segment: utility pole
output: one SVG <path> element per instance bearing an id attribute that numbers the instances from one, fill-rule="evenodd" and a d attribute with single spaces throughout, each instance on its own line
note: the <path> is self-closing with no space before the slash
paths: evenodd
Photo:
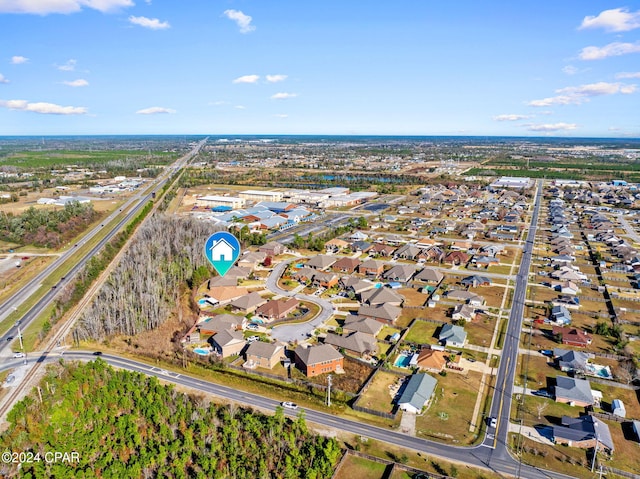
<path id="1" fill-rule="evenodd" d="M 595 446 L 594 451 L 591 468 L 591 472 L 594 472 L 598 449 L 598 444 L 599 440 L 598 435 L 597 424 L 595 421 L 595 417 L 594 420 L 594 429 L 596 442 Z"/>
<path id="2" fill-rule="evenodd" d="M 329 373 L 327 380 L 328 381 L 327 394 L 327 406 L 331 407 L 331 391 L 332 381 L 332 377 Z"/>
<path id="3" fill-rule="evenodd" d="M 18 336 L 20 344 L 20 349 L 23 350 L 24 350 L 23 342 L 22 339 L 22 335 L 21 330 L 19 325 L 18 328 Z"/>

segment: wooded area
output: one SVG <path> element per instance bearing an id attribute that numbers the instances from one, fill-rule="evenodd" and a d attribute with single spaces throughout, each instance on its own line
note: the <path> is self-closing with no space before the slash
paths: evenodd
<path id="1" fill-rule="evenodd" d="M 340 448 L 336 440 L 309 433 L 302 415 L 295 420 L 286 419 L 280 407 L 273 417 L 233 405 L 223 406 L 211 403 L 208 399 L 178 392 L 171 386 L 161 385 L 157 379 L 140 374 L 114 369 L 99 359 L 89 363 L 56 365 L 48 370 L 40 385 L 42 404 L 35 392 L 17 404 L 8 414 L 9 428 L 0 437 L 2 450 L 29 451 L 43 455 L 48 451 L 79 452 L 79 463 L 48 463 L 44 461 L 26 464 L 18 471 L 17 465 L 0 464 L 1 477 L 113 478 L 164 477 L 226 478 L 243 479 L 266 478 L 330 478 L 340 454 Z"/>
<path id="2" fill-rule="evenodd" d="M 85 229 L 88 224 L 95 220 L 98 215 L 90 203 L 81 203 L 74 201 L 67 204 L 61 209 L 44 209 L 31 207 L 19 215 L 0 213 L 0 239 L 6 241 L 23 245 L 30 244 L 50 248 L 56 248 L 72 238 Z"/>
<path id="3" fill-rule="evenodd" d="M 137 232 L 129 248 L 77 325 L 73 336 L 78 340 L 98 340 L 113 334 L 134 335 L 145 330 L 154 329 L 167 319 L 185 287 L 190 286 L 194 273 L 201 279 L 203 270 L 209 266 L 203 252 L 206 239 L 219 228 L 213 225 L 189 219 L 171 217 L 163 215 L 154 215 Z"/>

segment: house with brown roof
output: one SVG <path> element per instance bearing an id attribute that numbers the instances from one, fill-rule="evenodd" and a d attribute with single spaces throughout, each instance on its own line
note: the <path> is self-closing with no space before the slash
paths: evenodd
<path id="1" fill-rule="evenodd" d="M 234 286 L 222 286 L 218 287 L 213 287 L 208 290 L 206 300 L 210 305 L 221 306 L 230 303 L 230 302 L 247 294 L 247 290 L 248 289 Z"/>
<path id="2" fill-rule="evenodd" d="M 340 278 L 336 274 L 328 272 L 324 272 L 320 271 L 321 272 L 316 272 L 313 276 L 312 282 L 314 286 L 319 287 L 330 288 L 338 284 Z"/>
<path id="3" fill-rule="evenodd" d="M 242 312 L 244 314 L 252 313 L 260 306 L 266 303 L 267 301 L 265 298 L 261 297 L 259 293 L 255 292 L 250 293 L 245 295 L 232 301 L 230 304 L 232 311 Z"/>
<path id="4" fill-rule="evenodd" d="M 267 243 L 264 245 L 259 246 L 258 251 L 263 252 L 268 256 L 276 256 L 284 253 L 287 247 L 277 242 L 273 241 Z"/>
<path id="5" fill-rule="evenodd" d="M 322 255 L 317 255 L 310 259 L 305 265 L 306 267 L 321 271 L 326 270 L 334 264 L 337 260 L 336 256 Z"/>
<path id="6" fill-rule="evenodd" d="M 445 368 L 447 361 L 446 356 L 448 355 L 443 351 L 427 348 L 423 348 L 419 353 L 417 359 L 416 364 L 421 370 L 425 370 L 434 373 L 439 373 Z"/>
<path id="7" fill-rule="evenodd" d="M 375 288 L 375 283 L 363 279 L 350 276 L 346 276 L 339 279 L 339 284 L 341 288 L 348 292 L 352 292 L 357 295 L 365 291 Z"/>
<path id="8" fill-rule="evenodd" d="M 467 264 L 469 260 L 469 256 L 467 253 L 460 251 L 451 251 L 444 259 L 444 263 L 449 263 L 453 265 L 460 265 Z"/>
<path id="9" fill-rule="evenodd" d="M 364 305 L 359 308 L 357 314 L 360 316 L 368 317 L 387 324 L 394 324 L 401 314 L 402 310 L 401 308 L 390 304 L 383 304 L 372 306 Z"/>
<path id="10" fill-rule="evenodd" d="M 284 346 L 276 343 L 269 343 L 261 341 L 253 341 L 247 348 L 245 352 L 246 367 L 250 368 L 257 367 L 268 369 L 272 369 L 276 365 L 282 360 L 286 358 Z"/>
<path id="11" fill-rule="evenodd" d="M 240 330 L 244 328 L 247 322 L 246 317 L 229 314 L 221 314 L 206 319 L 198 323 L 196 326 L 202 335 L 211 335 L 224 330 Z"/>
<path id="12" fill-rule="evenodd" d="M 267 256 L 264 251 L 259 251 L 255 252 L 250 252 L 246 254 L 241 256 L 236 264 L 240 267 L 253 269 L 257 266 L 262 264 L 265 260 Z"/>
<path id="13" fill-rule="evenodd" d="M 389 288 L 382 287 L 380 288 L 375 288 L 361 293 L 360 298 L 363 303 L 369 305 L 378 305 L 387 304 L 397 306 L 401 306 L 404 301 L 404 297 Z"/>
<path id="14" fill-rule="evenodd" d="M 554 336 L 559 335 L 561 336 L 562 344 L 570 345 L 580 347 L 586 347 L 591 344 L 592 340 L 592 336 L 584 331 L 576 328 L 570 327 L 565 327 L 553 326 L 552 333 Z"/>
<path id="15" fill-rule="evenodd" d="M 367 276 L 372 277 L 379 277 L 383 273 L 385 262 L 376 260 L 370 259 L 361 263 L 358 267 L 358 272 Z"/>
<path id="16" fill-rule="evenodd" d="M 325 250 L 328 252 L 333 252 L 335 253 L 340 251 L 345 248 L 349 247 L 350 243 L 344 240 L 337 238 L 333 238 L 325 243 Z"/>
<path id="17" fill-rule="evenodd" d="M 343 332 L 346 334 L 353 332 L 362 332 L 373 336 L 377 336 L 383 328 L 383 324 L 371 318 L 354 315 L 347 315 L 343 327 Z"/>
<path id="18" fill-rule="evenodd" d="M 211 337 L 210 341 L 215 351 L 224 358 L 235 355 L 240 354 L 246 344 L 242 331 L 228 330 L 222 330 Z"/>
<path id="19" fill-rule="evenodd" d="M 444 274 L 440 271 L 433 268 L 424 268 L 415 275 L 413 279 L 419 281 L 425 282 L 429 284 L 434 284 L 432 285 L 439 284 L 444 278 Z"/>
<path id="20" fill-rule="evenodd" d="M 338 273 L 343 273 L 350 274 L 355 272 L 360 264 L 360 260 L 358 258 L 342 257 L 335 262 L 331 267 L 332 270 Z"/>
<path id="21" fill-rule="evenodd" d="M 289 298 L 287 299 L 269 300 L 268 302 L 260 306 L 256 310 L 256 315 L 260 316 L 260 317 L 269 321 L 284 319 L 298 307 L 300 303 L 296 298 Z"/>
<path id="22" fill-rule="evenodd" d="M 391 268 L 383 273 L 382 276 L 385 279 L 391 281 L 396 281 L 405 283 L 409 281 L 416 271 L 416 266 L 411 264 L 396 264 Z"/>
<path id="23" fill-rule="evenodd" d="M 301 345 L 294 350 L 294 360 L 296 365 L 307 377 L 311 377 L 333 372 L 342 372 L 344 365 L 344 357 L 332 346 L 328 344 L 322 344 L 308 347 Z"/>
<path id="24" fill-rule="evenodd" d="M 378 353 L 378 347 L 376 339 L 374 336 L 361 332 L 354 332 L 346 335 L 340 335 L 333 333 L 328 333 L 324 341 L 325 344 L 329 344 L 339 349 L 343 349 L 354 354 L 361 356 L 372 356 Z"/>
<path id="25" fill-rule="evenodd" d="M 369 251 L 369 254 L 377 255 L 380 256 L 389 257 L 392 255 L 396 248 L 392 246 L 382 243 L 376 243 L 372 245 Z"/>

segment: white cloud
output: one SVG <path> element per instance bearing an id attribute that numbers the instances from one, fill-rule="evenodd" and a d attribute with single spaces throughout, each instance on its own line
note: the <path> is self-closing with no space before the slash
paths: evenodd
<path id="1" fill-rule="evenodd" d="M 247 108 L 243 105 L 237 105 L 233 107 L 236 109 L 243 110 L 244 110 Z"/>
<path id="2" fill-rule="evenodd" d="M 630 43 L 614 42 L 602 47 L 591 46 L 583 48 L 578 57 L 583 60 L 598 60 L 614 56 L 618 56 L 640 52 L 640 42 Z"/>
<path id="3" fill-rule="evenodd" d="M 157 107 L 148 107 L 150 108 L 143 109 L 136 111 L 136 114 L 150 115 L 161 114 L 171 114 L 176 113 L 176 110 L 170 109 L 171 108 Z"/>
<path id="4" fill-rule="evenodd" d="M 236 84 L 243 83 L 255 83 L 261 78 L 257 75 L 244 75 L 233 80 L 232 83 Z"/>
<path id="5" fill-rule="evenodd" d="M 213 102 L 209 102 L 209 105 L 218 106 L 226 105 L 230 103 L 227 101 L 218 100 L 218 101 Z"/>
<path id="6" fill-rule="evenodd" d="M 287 114 L 275 114 L 272 116 L 279 118 L 288 118 L 289 115 Z"/>
<path id="7" fill-rule="evenodd" d="M 3 84 L 9 83 L 9 80 L 5 78 L 3 74 L 0 73 L 0 83 L 5 83 Z"/>
<path id="8" fill-rule="evenodd" d="M 568 75 L 575 75 L 579 70 L 575 67 L 571 65 L 568 65 L 562 68 L 563 73 L 567 74 Z"/>
<path id="9" fill-rule="evenodd" d="M 631 79 L 640 78 L 640 72 L 622 72 L 615 75 L 616 80 L 617 79 Z"/>
<path id="10" fill-rule="evenodd" d="M 73 115 L 87 114 L 87 109 L 83 107 L 63 106 L 51 103 L 43 102 L 37 102 L 31 103 L 25 100 L 0 100 L 0 107 L 7 108 L 13 110 L 18 110 L 44 114 Z"/>
<path id="11" fill-rule="evenodd" d="M 11 61 L 12 64 L 23 64 L 28 62 L 30 60 L 29 59 L 23 56 L 12 56 Z"/>
<path id="12" fill-rule="evenodd" d="M 0 13 L 36 14 L 45 15 L 52 13 L 68 14 L 81 11 L 84 6 L 104 13 L 118 10 L 122 8 L 134 6 L 133 0 L 0 0 Z"/>
<path id="13" fill-rule="evenodd" d="M 640 11 L 631 12 L 626 8 L 618 8 L 603 11 L 597 16 L 586 16 L 578 29 L 601 28 L 610 32 L 620 32 L 632 30 L 640 27 Z"/>
<path id="14" fill-rule="evenodd" d="M 531 118 L 531 116 L 530 115 L 508 114 L 501 114 L 503 115 L 498 115 L 493 117 L 494 122 L 495 121 L 519 121 L 519 120 Z"/>
<path id="15" fill-rule="evenodd" d="M 559 122 L 561 123 L 549 124 L 538 124 L 536 125 L 532 124 L 527 126 L 528 131 L 545 132 L 564 131 L 575 130 L 578 125 L 570 123 L 565 123 Z"/>
<path id="16" fill-rule="evenodd" d="M 293 98 L 299 96 L 295 93 L 280 92 L 275 94 L 271 96 L 271 99 L 275 99 L 276 100 Z"/>
<path id="17" fill-rule="evenodd" d="M 64 81 L 63 84 L 73 87 L 84 87 L 89 85 L 88 81 L 84 79 L 76 79 L 78 80 L 68 81 Z"/>
<path id="18" fill-rule="evenodd" d="M 65 71 L 74 71 L 77 61 L 74 59 L 70 59 L 63 65 L 57 66 L 58 70 Z"/>
<path id="19" fill-rule="evenodd" d="M 289 76 L 285 75 L 278 74 L 276 75 L 266 75 L 266 78 L 267 82 L 272 83 L 280 82 L 285 80 Z"/>
<path id="20" fill-rule="evenodd" d="M 253 31 L 257 28 L 251 24 L 252 20 L 251 16 L 246 15 L 241 11 L 230 9 L 224 11 L 224 15 L 228 18 L 236 22 L 239 28 L 241 33 L 248 33 Z"/>
<path id="21" fill-rule="evenodd" d="M 589 101 L 589 97 L 618 94 L 632 94 L 637 90 L 636 85 L 619 83 L 598 82 L 598 83 L 589 84 L 573 87 L 567 87 L 554 91 L 560 95 L 543 99 L 530 101 L 527 105 L 537 107 L 544 107 L 552 105 L 563 105 L 574 104 L 578 105 Z"/>
<path id="22" fill-rule="evenodd" d="M 130 23 L 154 30 L 167 29 L 171 27 L 168 21 L 161 22 L 158 18 L 149 18 L 142 16 L 129 16 L 128 20 Z"/>

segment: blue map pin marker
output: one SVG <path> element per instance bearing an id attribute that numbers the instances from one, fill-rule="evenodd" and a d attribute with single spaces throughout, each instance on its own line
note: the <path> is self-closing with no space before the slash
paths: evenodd
<path id="1" fill-rule="evenodd" d="M 217 232 L 210 236 L 206 242 L 204 251 L 206 257 L 220 276 L 224 276 L 229 271 L 240 255 L 241 249 L 239 241 L 233 234 L 226 232 Z"/>

